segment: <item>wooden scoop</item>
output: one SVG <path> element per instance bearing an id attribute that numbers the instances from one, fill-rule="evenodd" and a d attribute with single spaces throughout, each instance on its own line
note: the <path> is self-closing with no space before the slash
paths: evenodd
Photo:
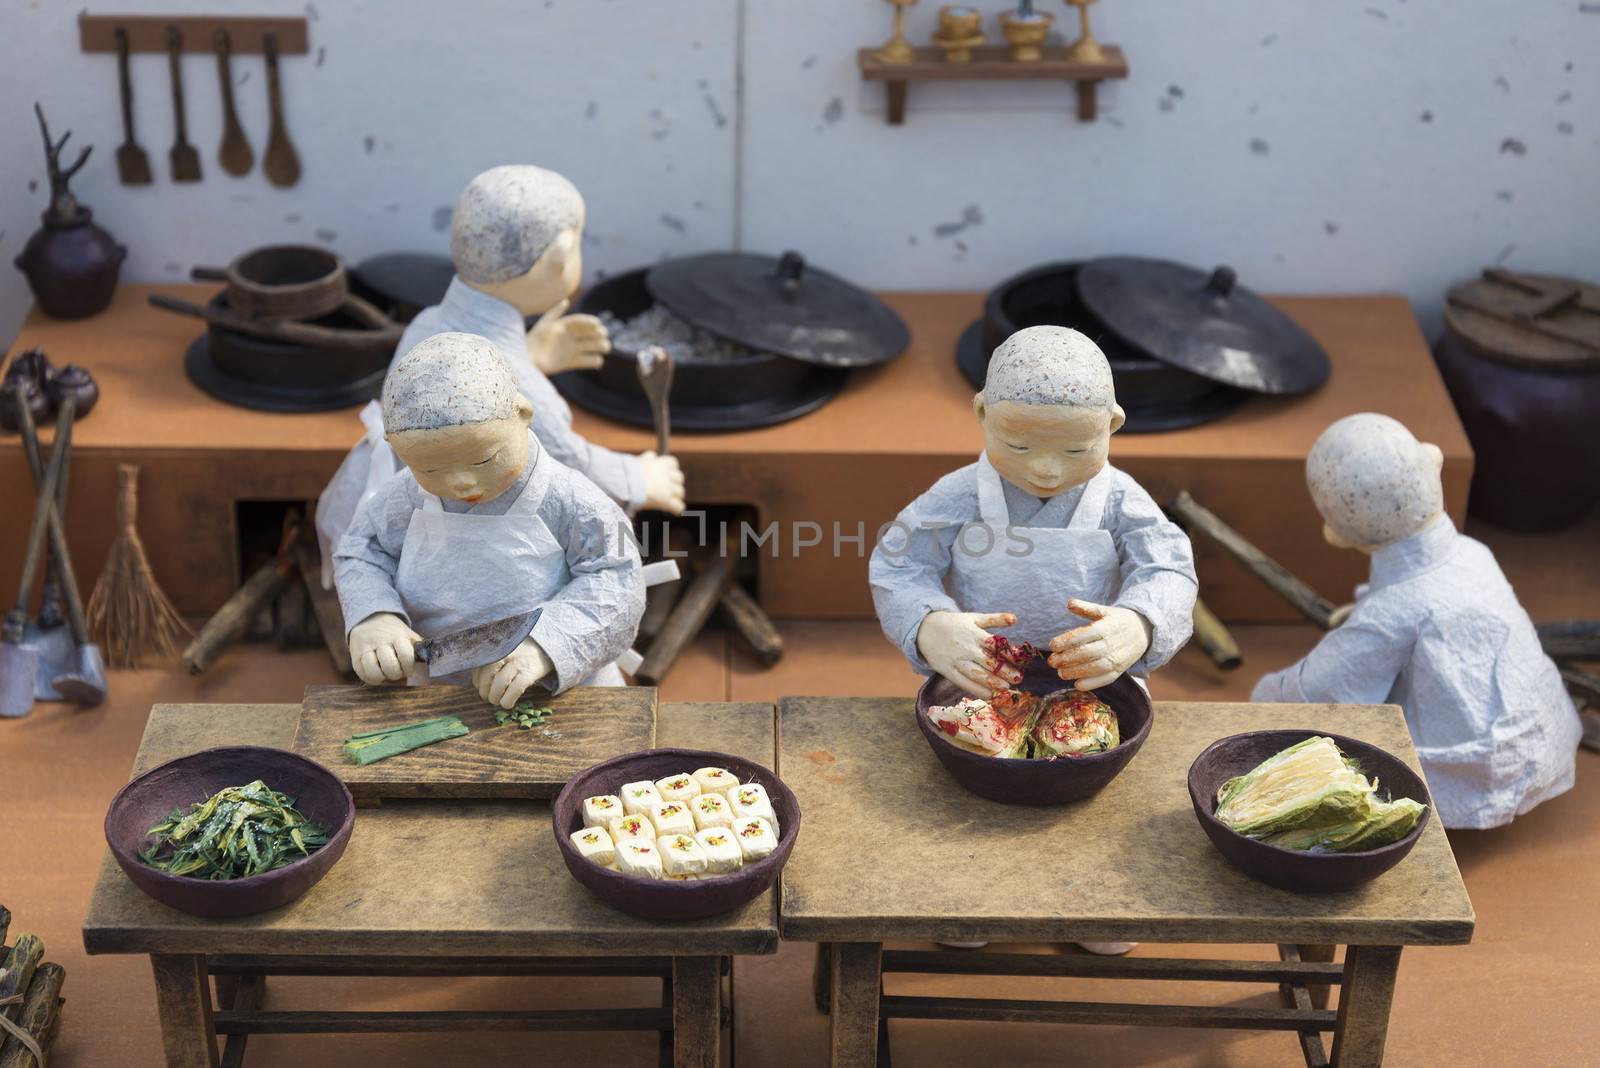
<path id="1" fill-rule="evenodd" d="M 124 28 L 118 27 L 114 30 L 117 45 L 120 100 L 124 132 L 124 141 L 117 151 L 116 156 L 119 179 L 123 184 L 132 185 L 151 184 L 152 174 L 146 151 L 135 141 L 132 101 L 132 90 L 129 69 L 129 49 L 127 33 Z"/>
<path id="2" fill-rule="evenodd" d="M 169 66 L 176 132 L 174 143 L 169 153 L 169 158 L 173 180 L 177 182 L 199 182 L 202 176 L 199 153 L 187 140 L 186 129 L 186 113 L 181 68 L 182 33 L 176 26 L 169 26 L 167 30 Z"/>
<path id="3" fill-rule="evenodd" d="M 282 96 L 278 64 L 278 46 L 276 33 L 265 33 L 263 43 L 268 84 L 270 123 L 267 143 L 263 160 L 263 172 L 273 185 L 282 187 L 293 186 L 298 182 L 301 170 L 298 155 L 287 133 L 283 111 Z"/>

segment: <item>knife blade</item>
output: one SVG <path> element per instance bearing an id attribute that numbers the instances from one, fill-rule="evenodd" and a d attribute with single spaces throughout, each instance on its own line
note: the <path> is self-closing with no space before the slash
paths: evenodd
<path id="1" fill-rule="evenodd" d="M 535 609 L 486 624 L 467 628 L 421 642 L 415 648 L 416 662 L 428 664 L 430 677 L 436 678 L 493 663 L 509 654 L 530 632 L 539 610 Z"/>

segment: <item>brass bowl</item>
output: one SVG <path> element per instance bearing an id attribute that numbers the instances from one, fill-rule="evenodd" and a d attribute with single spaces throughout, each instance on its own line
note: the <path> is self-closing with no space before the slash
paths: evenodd
<path id="1" fill-rule="evenodd" d="M 1038 62 L 1042 57 L 1042 48 L 1053 26 L 1053 16 L 1040 12 L 1029 18 L 1019 18 L 1014 12 L 1002 12 L 999 17 L 1003 35 L 1011 47 L 1011 59 L 1016 62 Z"/>

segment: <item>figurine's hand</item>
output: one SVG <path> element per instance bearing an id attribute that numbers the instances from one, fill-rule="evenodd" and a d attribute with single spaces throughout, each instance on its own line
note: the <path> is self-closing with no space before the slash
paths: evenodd
<path id="1" fill-rule="evenodd" d="M 1346 603 L 1336 608 L 1331 614 L 1329 618 L 1329 630 L 1334 629 L 1342 625 L 1348 618 L 1356 605 L 1353 603 Z"/>
<path id="2" fill-rule="evenodd" d="M 574 370 L 592 370 L 600 367 L 604 356 L 611 348 L 608 331 L 598 318 L 590 315 L 564 315 L 571 302 L 563 300 L 542 315 L 528 332 L 526 340 L 529 357 L 536 368 L 548 376 Z"/>
<path id="3" fill-rule="evenodd" d="M 475 669 L 472 676 L 472 682 L 482 699 L 506 709 L 514 708 L 527 689 L 551 673 L 554 668 L 546 653 L 531 637 L 526 638 L 507 656 L 498 661 Z"/>
<path id="4" fill-rule="evenodd" d="M 686 506 L 686 494 L 685 479 L 678 460 L 673 456 L 659 456 L 653 451 L 647 451 L 638 457 L 643 468 L 645 485 L 645 495 L 644 507 L 661 510 L 674 515 L 682 514 Z"/>
<path id="5" fill-rule="evenodd" d="M 423 639 L 399 616 L 392 613 L 375 613 L 352 628 L 349 639 L 349 650 L 353 669 L 361 680 L 370 685 L 402 681 L 408 677 L 415 665 L 415 644 Z"/>
<path id="6" fill-rule="evenodd" d="M 917 634 L 917 649 L 933 670 L 967 693 L 984 699 L 1008 689 L 1023 678 L 1020 670 L 995 658 L 986 643 L 991 636 L 987 629 L 1016 625 L 1016 615 L 1009 613 L 966 613 L 935 611 L 924 617 Z"/>
<path id="7" fill-rule="evenodd" d="M 1152 631 L 1151 625 L 1139 613 L 1127 608 L 1101 605 L 1074 599 L 1067 606 L 1072 612 L 1094 622 L 1064 633 L 1051 640 L 1049 663 L 1063 680 L 1076 680 L 1076 689 L 1087 690 L 1109 684 L 1140 659 L 1149 647 Z"/>

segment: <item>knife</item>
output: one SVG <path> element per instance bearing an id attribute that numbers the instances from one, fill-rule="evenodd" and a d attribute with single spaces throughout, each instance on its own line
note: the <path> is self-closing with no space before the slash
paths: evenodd
<path id="1" fill-rule="evenodd" d="M 430 678 L 436 678 L 493 663 L 508 655 L 530 633 L 539 610 L 535 609 L 487 624 L 467 628 L 421 642 L 415 648 L 415 661 L 428 665 Z"/>

